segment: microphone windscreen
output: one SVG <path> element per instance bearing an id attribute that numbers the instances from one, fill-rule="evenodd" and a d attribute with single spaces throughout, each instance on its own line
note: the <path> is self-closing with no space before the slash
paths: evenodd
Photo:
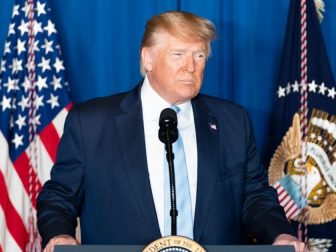
<path id="1" fill-rule="evenodd" d="M 165 123 L 167 122 L 175 124 L 177 127 L 177 115 L 175 111 L 173 109 L 169 108 L 165 108 L 161 113 L 160 115 L 159 124 L 160 126 Z"/>
<path id="2" fill-rule="evenodd" d="M 177 116 L 176 111 L 170 108 L 167 108 L 161 111 L 159 122 L 160 129 L 159 130 L 159 137 L 160 141 L 166 144 L 167 144 L 167 137 L 169 137 L 171 143 L 173 143 L 177 140 L 178 136 L 177 125 Z"/>

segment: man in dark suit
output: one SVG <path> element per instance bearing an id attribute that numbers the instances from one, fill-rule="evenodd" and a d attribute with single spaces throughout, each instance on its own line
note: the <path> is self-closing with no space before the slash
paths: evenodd
<path id="1" fill-rule="evenodd" d="M 244 109 L 227 101 L 199 94 L 207 58 L 210 53 L 210 43 L 215 35 L 215 28 L 210 21 L 186 12 L 167 12 L 152 18 L 147 24 L 141 47 L 141 68 L 146 78 L 130 92 L 93 100 L 73 107 L 67 118 L 55 165 L 52 170 L 50 180 L 46 182 L 38 198 L 38 225 L 46 252 L 52 251 L 55 244 L 79 244 L 75 239 L 76 218 L 80 216 L 81 226 L 81 243 L 86 244 L 146 244 L 164 235 L 170 235 L 165 231 L 164 188 L 164 144 L 157 138 L 159 116 L 162 109 L 175 105 L 179 106 L 178 121 L 178 130 L 183 141 L 188 177 L 193 227 L 191 237 L 201 244 L 243 244 L 247 234 L 254 237 L 258 242 L 268 244 L 293 244 L 297 251 L 304 251 L 304 245 L 294 237 L 291 228 L 277 199 L 276 192 L 268 185 L 266 171 L 261 167 L 249 118 Z M 175 175 L 179 176 L 178 166 Z"/>

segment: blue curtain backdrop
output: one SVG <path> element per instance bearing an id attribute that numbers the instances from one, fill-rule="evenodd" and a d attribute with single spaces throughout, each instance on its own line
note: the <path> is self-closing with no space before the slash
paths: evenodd
<path id="1" fill-rule="evenodd" d="M 202 92 L 234 101 L 247 108 L 252 118 L 255 129 L 258 145 L 263 153 L 266 139 L 269 132 L 269 126 L 272 106 L 278 74 L 288 9 L 290 0 L 163 0 L 49 0 L 54 20 L 56 24 L 64 57 L 72 98 L 75 103 L 87 100 L 99 96 L 103 96 L 131 89 L 141 78 L 139 71 L 139 47 L 145 23 L 151 16 L 167 10 L 181 10 L 190 11 L 210 19 L 217 26 L 218 38 L 213 44 L 213 53 L 207 65 Z M 336 71 L 336 0 L 324 0 L 326 5 L 326 12 L 322 27 L 327 48 L 334 75 Z M 2 54 L 7 33 L 13 4 L 15 0 L 0 0 L 0 54 Z"/>

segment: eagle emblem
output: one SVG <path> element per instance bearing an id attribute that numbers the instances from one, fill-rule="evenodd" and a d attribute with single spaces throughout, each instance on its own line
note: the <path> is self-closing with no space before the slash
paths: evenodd
<path id="1" fill-rule="evenodd" d="M 320 110 L 314 109 L 312 113 L 308 127 L 308 133 L 307 142 L 303 149 L 304 149 L 307 158 L 305 168 L 301 165 L 302 149 L 299 114 L 293 116 L 292 124 L 283 138 L 281 143 L 276 150 L 271 160 L 269 171 L 269 183 L 277 189 L 280 203 L 284 207 L 287 217 L 290 219 L 302 222 L 304 217 L 304 221 L 308 224 L 322 224 L 336 219 L 336 116 L 330 116 L 325 112 Z M 284 190 L 288 197 L 282 197 Z M 300 214 L 305 209 L 305 215 Z M 293 203 L 289 204 L 290 200 Z"/>

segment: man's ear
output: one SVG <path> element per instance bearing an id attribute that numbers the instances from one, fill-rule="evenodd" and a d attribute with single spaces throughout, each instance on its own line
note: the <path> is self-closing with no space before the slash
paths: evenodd
<path id="1" fill-rule="evenodd" d="M 148 72 L 152 71 L 152 53 L 151 48 L 145 47 L 143 49 L 142 47 L 141 55 L 143 66 L 147 73 Z"/>

